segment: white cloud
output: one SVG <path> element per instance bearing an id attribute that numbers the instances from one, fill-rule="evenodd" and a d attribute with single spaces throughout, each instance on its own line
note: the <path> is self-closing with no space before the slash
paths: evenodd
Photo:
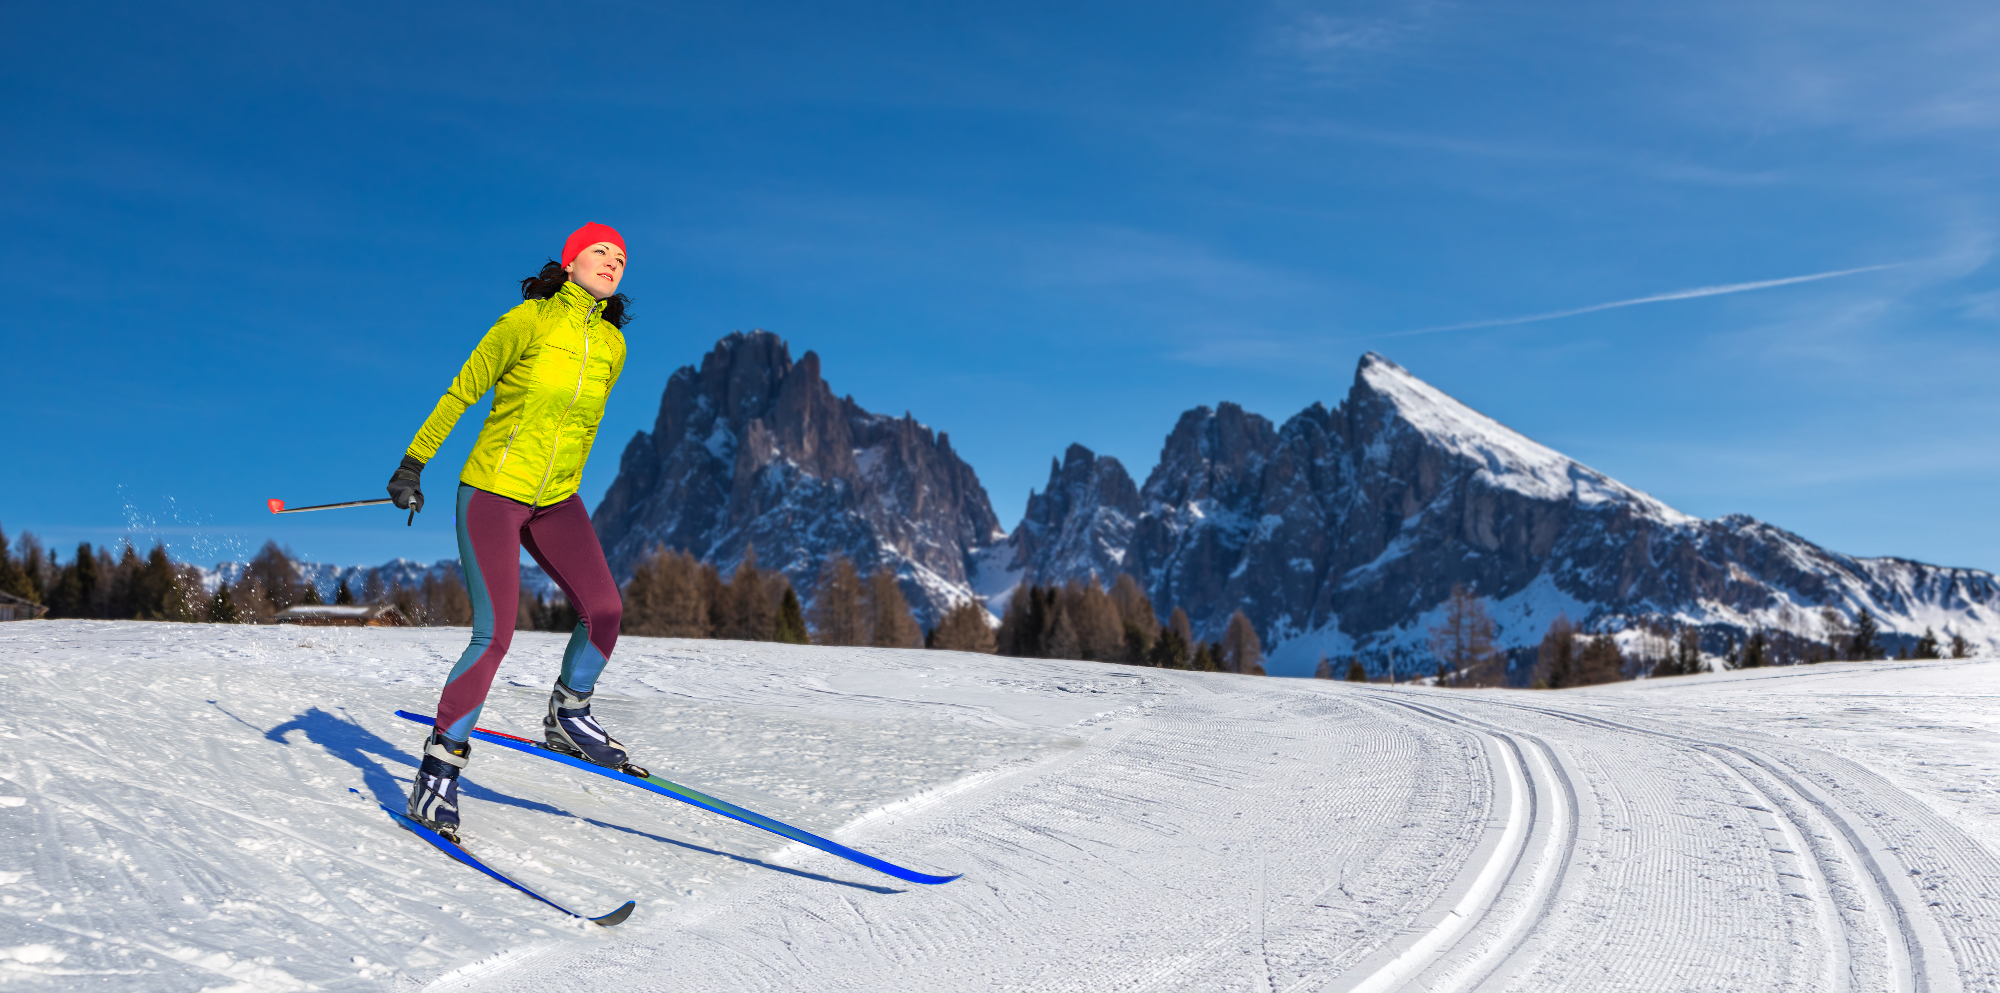
<path id="1" fill-rule="evenodd" d="M 1328 76 L 1352 71 L 1386 53 L 1406 48 L 1424 35 L 1443 5 L 1435 0 L 1392 0 L 1376 3 L 1344 3 L 1334 12 L 1315 5 L 1290 3 L 1277 7 L 1278 19 L 1271 32 L 1274 49 L 1288 64 L 1315 76 Z"/>

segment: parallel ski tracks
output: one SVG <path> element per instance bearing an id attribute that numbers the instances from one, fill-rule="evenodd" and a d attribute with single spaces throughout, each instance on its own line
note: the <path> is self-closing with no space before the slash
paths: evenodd
<path id="1" fill-rule="evenodd" d="M 1836 993 L 1882 989 L 1903 993 L 1958 993 L 1961 986 L 1951 950 L 1906 873 L 1885 865 L 1879 854 L 1890 849 L 1864 822 L 1781 761 L 1745 744 L 1710 740 L 1563 710 L 1481 698 L 1475 704 L 1502 707 L 1614 732 L 1656 738 L 1703 755 L 1749 795 L 1765 801 L 1751 808 L 1768 814 L 1786 847 L 1771 847 L 1774 855 L 1796 854 L 1794 874 L 1807 887 L 1826 947 L 1818 987 Z M 1522 954 L 1551 912 L 1576 836 L 1578 794 L 1557 750 L 1536 735 L 1501 727 L 1440 706 L 1433 695 L 1379 690 L 1369 695 L 1404 698 L 1386 701 L 1436 719 L 1472 728 L 1522 753 L 1523 741 L 1544 757 L 1568 804 L 1567 840 L 1551 886 L 1534 888 L 1536 905 L 1513 910 L 1506 922 L 1489 925 L 1488 919 L 1503 911 L 1498 900 L 1459 931 L 1466 936 L 1490 930 L 1508 936 L 1472 959 L 1474 966 L 1455 965 L 1456 950 L 1449 945 L 1432 950 L 1431 976 L 1448 969 L 1441 982 L 1410 983 L 1425 970 L 1402 969 L 1391 977 L 1385 969 L 1347 990 L 1474 990 L 1533 966 Z M 1523 846 L 1515 855 L 1514 875 L 1548 869 Z"/>
<path id="2" fill-rule="evenodd" d="M 1428 930 L 1390 946 L 1352 980 L 1329 987 L 1349 993 L 1389 993 L 1396 990 L 1461 991 L 1477 989 L 1496 976 L 1502 976 L 1547 919 L 1566 876 L 1576 846 L 1580 814 L 1578 790 L 1561 752 L 1540 736 L 1500 727 L 1432 704 L 1400 699 L 1382 701 L 1432 721 L 1454 726 L 1483 738 L 1495 763 L 1496 798 L 1505 797 L 1506 815 L 1497 838 L 1478 865 L 1464 870 L 1471 879 L 1451 908 Z"/>

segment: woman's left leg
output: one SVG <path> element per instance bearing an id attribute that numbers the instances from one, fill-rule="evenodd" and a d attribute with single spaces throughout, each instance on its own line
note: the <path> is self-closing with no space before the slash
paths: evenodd
<path id="1" fill-rule="evenodd" d="M 538 511 L 521 533 L 522 545 L 559 587 L 580 616 L 566 649 L 561 671 L 544 720 L 545 738 L 550 747 L 610 768 L 624 767 L 630 758 L 622 745 L 609 736 L 590 713 L 589 700 L 615 646 L 622 617 L 622 599 L 580 495 Z"/>

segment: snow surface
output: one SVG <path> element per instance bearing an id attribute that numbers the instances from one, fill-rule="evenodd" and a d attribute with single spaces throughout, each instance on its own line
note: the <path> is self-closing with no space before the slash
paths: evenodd
<path id="1" fill-rule="evenodd" d="M 598 914 L 634 898 L 634 917 L 614 930 L 579 924 L 455 864 L 394 826 L 375 803 L 400 804 L 421 730 L 390 711 L 429 709 L 464 629 L 342 629 L 37 620 L 0 628 L 0 985 L 11 990 L 1216 990 L 2000 990 L 2000 664 L 1990 661 L 1829 665 L 1663 679 L 1566 692 L 1445 691 L 941 653 L 625 638 L 606 674 L 597 712 L 656 772 L 915 868 L 966 874 L 938 888 L 903 883 L 704 812 L 495 748 L 475 747 L 467 806 L 468 846 L 561 902 Z M 521 633 L 484 717 L 486 725 L 531 734 L 561 649 L 558 636 Z"/>

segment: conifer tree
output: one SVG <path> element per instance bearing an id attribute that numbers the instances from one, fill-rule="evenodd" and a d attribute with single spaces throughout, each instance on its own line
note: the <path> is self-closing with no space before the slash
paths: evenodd
<path id="1" fill-rule="evenodd" d="M 314 582 L 309 580 L 301 584 L 301 591 L 298 603 L 304 605 L 323 605 L 324 601 Z"/>
<path id="2" fill-rule="evenodd" d="M 955 606 L 947 612 L 932 634 L 929 645 L 935 649 L 993 654 L 997 649 L 997 640 L 986 609 L 976 600 L 969 600 Z"/>
<path id="3" fill-rule="evenodd" d="M 1174 669 L 1184 669 L 1190 667 L 1191 657 L 1188 642 L 1181 632 L 1182 625 L 1169 624 L 1161 630 L 1148 656 L 1148 664 L 1159 668 Z M 1177 608 L 1175 613 L 1185 623 L 1185 616 Z"/>
<path id="4" fill-rule="evenodd" d="M 50 592 L 48 616 L 52 618 L 86 618 L 92 616 L 91 608 L 97 592 L 97 563 L 95 554 L 87 541 L 79 544 L 75 558 L 69 565 L 60 567 L 57 581 Z M 52 552 L 50 556 L 53 565 L 54 557 Z"/>
<path id="5" fill-rule="evenodd" d="M 156 543 L 129 581 L 127 599 L 131 618 L 150 620 L 163 620 L 174 616 L 175 585 L 178 579 L 176 568 L 163 544 Z"/>
<path id="6" fill-rule="evenodd" d="M 913 616 L 893 569 L 884 564 L 871 574 L 864 590 L 866 609 L 870 622 L 870 645 L 877 647 L 912 648 L 922 646 L 922 633 Z"/>
<path id="7" fill-rule="evenodd" d="M 1058 659 L 1082 659 L 1082 646 L 1069 613 L 1060 597 L 1052 595 L 1058 591 L 1050 589 L 1050 604 L 1046 614 L 1046 633 L 1042 640 L 1043 657 Z"/>
<path id="8" fill-rule="evenodd" d="M 1198 641 L 1189 663 L 1190 670 L 1207 672 L 1224 672 L 1229 670 L 1223 644 L 1204 641 Z"/>
<path id="9" fill-rule="evenodd" d="M 25 585 L 25 573 L 15 559 L 5 534 L 4 528 L 0 528 L 0 591 L 20 596 Z"/>
<path id="10" fill-rule="evenodd" d="M 1698 628 L 1686 627 L 1681 630 L 1676 640 L 1674 652 L 1674 674 L 1683 675 L 1692 675 L 1703 671 L 1703 661 L 1700 648 L 1700 634 Z"/>
<path id="11" fill-rule="evenodd" d="M 1924 633 L 1918 640 L 1912 653 L 1912 657 L 1916 659 L 1938 659 L 1943 657 L 1939 642 L 1933 630 L 1927 627 Z"/>
<path id="12" fill-rule="evenodd" d="M 353 605 L 356 600 L 346 578 L 342 577 L 339 582 L 336 592 L 335 605 Z"/>
<path id="13" fill-rule="evenodd" d="M 39 541 L 32 532 L 23 531 L 15 541 L 18 578 L 17 584 L 7 587 L 7 591 L 36 603 L 45 603 L 47 595 L 44 576 L 47 567 L 44 552 Z"/>
<path id="14" fill-rule="evenodd" d="M 1760 628 L 1754 631 L 1745 644 L 1740 661 L 1740 668 L 1760 668 L 1766 665 L 1767 638 L 1764 631 Z"/>
<path id="15" fill-rule="evenodd" d="M 1869 661 L 1881 659 L 1882 651 L 1878 641 L 1879 630 L 1874 617 L 1867 607 L 1862 606 L 1854 622 L 1854 632 L 1851 638 L 1847 655 L 1849 659 L 1859 661 Z"/>
<path id="16" fill-rule="evenodd" d="M 1033 593 L 1028 583 L 1020 583 L 1012 589 L 996 635 L 998 653 L 1013 657 L 1034 657 L 1038 647 L 1031 643 L 1035 633 L 1031 629 L 1031 620 Z"/>
<path id="17" fill-rule="evenodd" d="M 1333 665 L 1326 655 L 1321 654 L 1315 668 L 1313 678 L 1318 679 L 1330 680 L 1334 679 Z"/>
<path id="18" fill-rule="evenodd" d="M 1358 656 L 1351 656 L 1345 679 L 1351 682 L 1368 682 L 1369 678 L 1366 670 Z"/>
<path id="19" fill-rule="evenodd" d="M 1972 647 L 1962 634 L 1954 632 L 1951 638 L 1951 659 L 1967 659 L 1973 657 Z"/>
<path id="20" fill-rule="evenodd" d="M 125 619 L 137 617 L 139 612 L 136 602 L 136 587 L 141 580 L 143 567 L 135 548 L 128 539 L 124 544 L 121 556 L 107 569 L 101 570 L 102 584 L 105 590 L 103 606 L 97 615 L 109 619 Z"/>
<path id="21" fill-rule="evenodd" d="M 844 555 L 835 554 L 823 562 L 815 586 L 815 598 L 809 615 L 815 643 L 828 646 L 859 646 L 867 644 L 869 639 L 869 620 L 865 607 L 861 578 L 852 561 Z"/>
<path id="22" fill-rule="evenodd" d="M 1247 675 L 1265 675 L 1261 645 L 1254 626 L 1239 608 L 1232 615 L 1227 624 L 1222 642 L 1224 667 L 1229 671 Z"/>
<path id="23" fill-rule="evenodd" d="M 239 623 L 239 615 L 228 584 L 223 582 L 218 582 L 217 589 L 209 605 L 207 612 L 207 620 L 214 623 Z"/>
<path id="24" fill-rule="evenodd" d="M 1583 677 L 1578 657 L 1575 627 L 1565 614 L 1559 614 L 1545 633 L 1537 652 L 1536 684 L 1549 689 L 1564 689 L 1583 685 Z"/>
<path id="25" fill-rule="evenodd" d="M 803 612 L 795 591 L 788 581 L 783 581 L 782 599 L 776 614 L 774 641 L 790 644 L 808 644 L 809 640 Z"/>

